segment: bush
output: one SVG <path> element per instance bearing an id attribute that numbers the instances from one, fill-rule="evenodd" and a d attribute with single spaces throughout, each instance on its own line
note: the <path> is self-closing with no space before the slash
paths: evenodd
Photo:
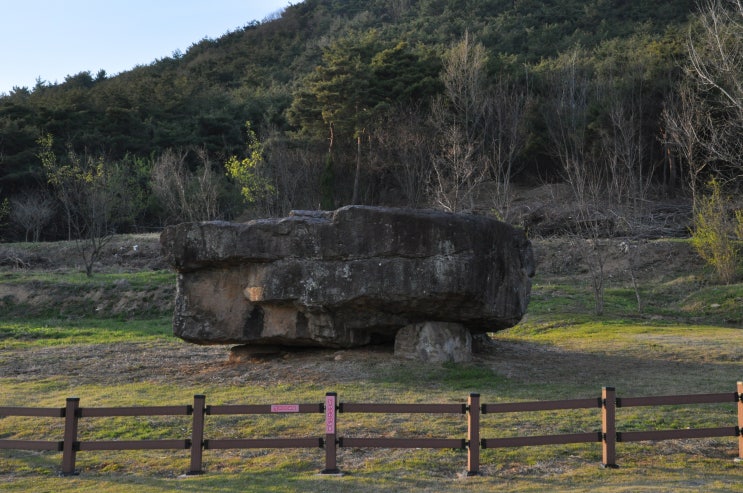
<path id="1" fill-rule="evenodd" d="M 730 200 L 723 196 L 719 182 L 713 179 L 709 183 L 710 194 L 700 200 L 694 216 L 694 229 L 692 233 L 692 244 L 703 259 L 714 268 L 721 281 L 728 284 L 735 280 L 738 268 L 741 262 L 741 240 L 743 240 L 743 212 L 738 211 L 733 215 L 728 212 Z"/>

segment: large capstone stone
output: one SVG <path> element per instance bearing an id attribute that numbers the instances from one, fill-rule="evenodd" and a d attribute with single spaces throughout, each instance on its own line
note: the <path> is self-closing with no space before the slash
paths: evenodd
<path id="1" fill-rule="evenodd" d="M 522 231 L 488 217 L 417 210 L 351 206 L 330 212 L 293 212 L 287 218 L 255 220 L 245 223 L 212 222 L 186 223 L 167 228 L 160 237 L 165 258 L 177 271 L 177 293 L 173 332 L 179 337 L 198 344 L 266 344 L 347 347 L 394 340 L 399 328 L 426 321 L 459 323 L 473 334 L 496 331 L 515 325 L 523 316 L 527 307 L 534 267 L 531 245 Z"/>

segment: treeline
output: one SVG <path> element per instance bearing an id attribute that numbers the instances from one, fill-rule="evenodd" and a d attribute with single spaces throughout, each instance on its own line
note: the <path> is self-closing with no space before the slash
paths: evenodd
<path id="1" fill-rule="evenodd" d="M 482 182 L 492 183 L 489 210 L 508 220 L 511 182 L 566 181 L 582 204 L 598 196 L 636 216 L 648 195 L 693 193 L 714 171 L 736 166 L 733 147 L 711 158 L 708 144 L 718 126 L 708 128 L 690 150 L 682 130 L 685 104 L 713 116 L 716 122 L 735 120 L 734 110 L 717 99 L 721 89 L 694 78 L 689 46 L 702 46 L 710 31 L 691 0 L 668 0 L 663 2 L 488 0 L 305 0 L 274 18 L 192 45 L 189 50 L 115 76 L 82 72 L 53 85 L 41 80 L 32 88 L 17 88 L 0 98 L 0 203 L 4 204 L 2 239 L 49 239 L 86 236 L 85 229 L 74 230 L 76 194 L 98 188 L 99 199 L 119 197 L 121 203 L 108 206 L 104 230 L 122 232 L 158 228 L 177 221 L 281 215 L 292 209 L 332 208 L 351 203 L 433 206 L 449 210 L 471 210 Z M 709 1 L 733 23 L 741 20 L 734 1 Z M 733 79 L 740 76 L 741 64 L 733 65 Z"/>

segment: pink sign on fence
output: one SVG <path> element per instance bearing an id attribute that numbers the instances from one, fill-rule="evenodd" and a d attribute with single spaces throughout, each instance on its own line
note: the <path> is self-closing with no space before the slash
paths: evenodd
<path id="1" fill-rule="evenodd" d="M 271 405 L 271 413 L 299 413 L 299 405 L 293 404 L 281 404 L 279 405 Z"/>
<path id="2" fill-rule="evenodd" d="M 336 422 L 335 424 L 336 416 L 336 395 L 326 395 L 325 408 L 326 434 L 335 434 Z"/>

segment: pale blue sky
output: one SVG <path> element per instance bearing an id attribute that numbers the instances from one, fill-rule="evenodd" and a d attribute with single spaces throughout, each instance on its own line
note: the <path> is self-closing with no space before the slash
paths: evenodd
<path id="1" fill-rule="evenodd" d="M 206 37 L 214 39 L 229 31 L 242 27 L 254 20 L 260 21 L 291 4 L 301 3 L 301 0 L 0 0 L 0 93 L 7 93 L 15 86 L 33 88 L 38 77 L 47 82 L 63 82 L 66 76 L 89 70 L 94 76 L 101 68 L 111 75 L 170 56 L 177 50 L 185 52 L 190 45 Z"/>

